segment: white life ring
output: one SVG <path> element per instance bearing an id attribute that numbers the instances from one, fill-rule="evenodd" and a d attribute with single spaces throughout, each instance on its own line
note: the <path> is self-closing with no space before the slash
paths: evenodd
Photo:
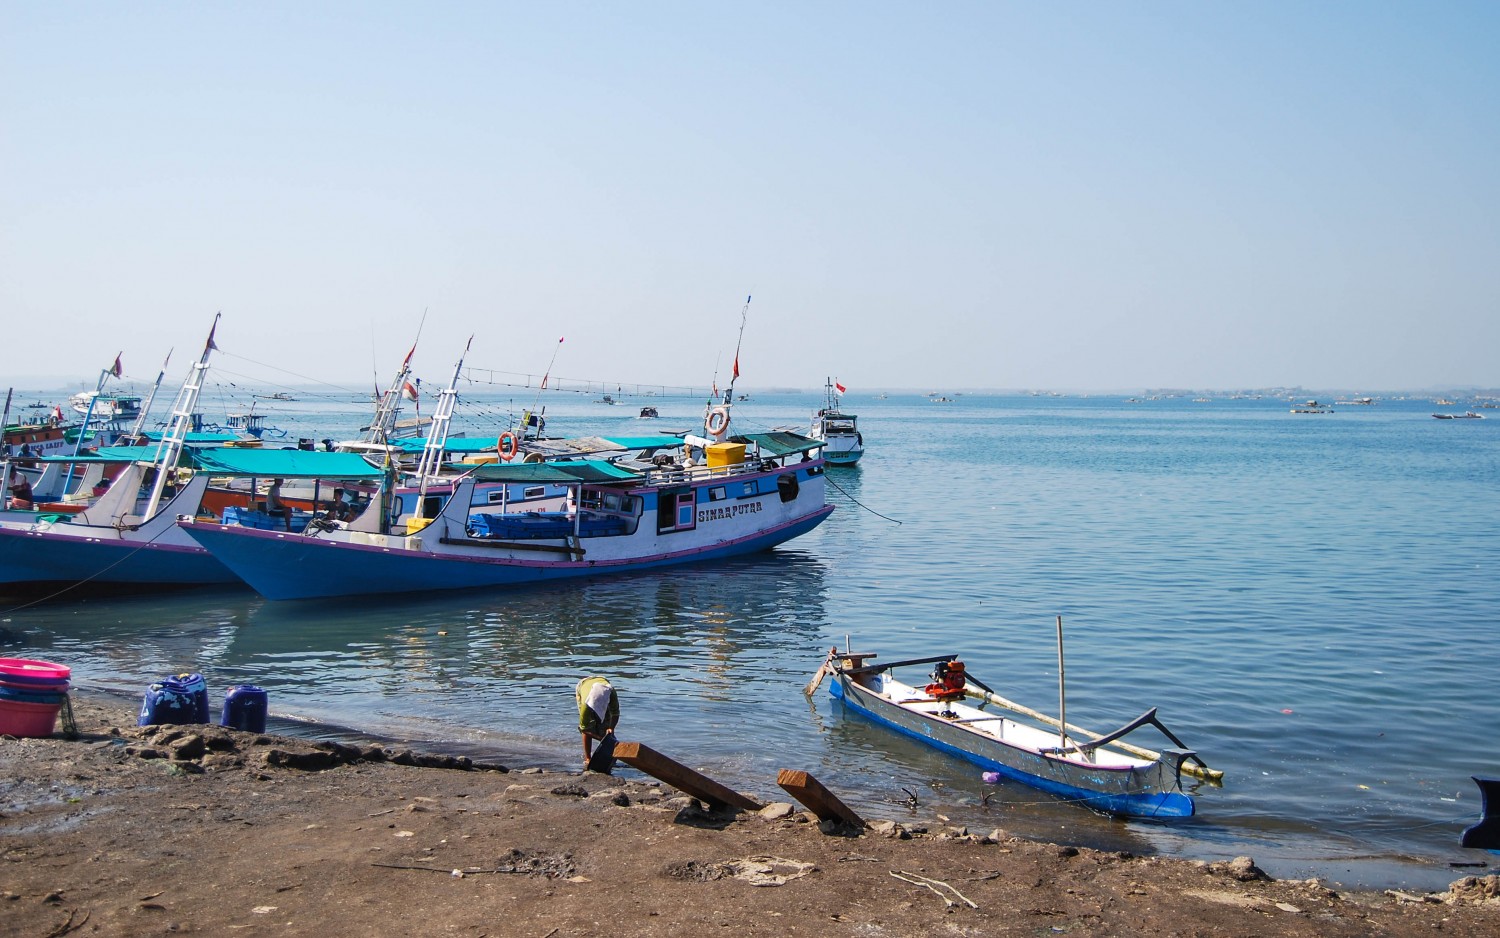
<path id="1" fill-rule="evenodd" d="M 511 461 L 517 453 L 519 448 L 519 440 L 518 435 L 510 431 L 506 431 L 499 435 L 497 443 L 497 449 L 500 459 L 505 462 Z"/>
<path id="2" fill-rule="evenodd" d="M 730 416 L 727 408 L 719 405 L 710 410 L 706 422 L 706 428 L 709 434 L 716 437 L 722 436 L 726 431 L 730 421 Z"/>

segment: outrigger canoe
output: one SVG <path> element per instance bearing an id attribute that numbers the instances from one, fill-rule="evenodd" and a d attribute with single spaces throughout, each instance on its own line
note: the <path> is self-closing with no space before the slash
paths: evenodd
<path id="1" fill-rule="evenodd" d="M 838 653 L 835 648 L 808 689 L 814 689 L 824 673 L 832 674 L 831 695 L 855 712 L 946 753 L 1042 791 L 1112 815 L 1141 818 L 1180 818 L 1194 815 L 1194 798 L 1182 790 L 1181 775 L 1186 760 L 1196 760 L 1187 770 L 1214 781 L 1223 774 L 1208 768 L 1156 719 L 1155 708 L 1113 733 L 1099 735 L 1068 725 L 1068 731 L 1091 738 L 1083 741 L 1056 728 L 1045 729 L 1016 720 L 1016 716 L 1047 719 L 1042 715 L 1000 698 L 966 671 L 959 659 L 949 655 L 878 664 L 864 664 L 873 654 Z M 1178 747 L 1156 753 L 1130 746 L 1135 755 L 1109 747 L 1126 734 L 1147 724 L 1155 725 Z M 932 683 L 920 687 L 899 682 L 888 672 L 897 666 L 937 664 Z M 975 705 L 960 701 L 978 699 Z"/>

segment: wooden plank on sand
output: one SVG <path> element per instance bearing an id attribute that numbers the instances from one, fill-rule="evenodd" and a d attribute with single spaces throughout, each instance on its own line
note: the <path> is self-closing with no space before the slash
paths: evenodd
<path id="1" fill-rule="evenodd" d="M 752 799 L 729 788 L 651 749 L 640 742 L 622 742 L 616 744 L 613 754 L 616 760 L 623 762 L 715 808 L 728 806 L 750 811 L 760 810 L 763 806 Z"/>
<path id="2" fill-rule="evenodd" d="M 778 774 L 777 783 L 821 820 L 834 820 L 860 827 L 868 826 L 861 818 L 814 777 L 804 771 L 783 769 Z"/>

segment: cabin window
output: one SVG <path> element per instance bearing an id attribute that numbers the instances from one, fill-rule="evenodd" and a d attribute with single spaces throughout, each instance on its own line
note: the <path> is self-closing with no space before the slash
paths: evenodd
<path id="1" fill-rule="evenodd" d="M 743 497 L 749 497 L 758 495 L 760 491 L 759 483 L 759 479 L 753 479 L 743 483 Z"/>
<path id="2" fill-rule="evenodd" d="M 506 493 L 504 488 L 489 492 L 487 495 L 487 503 L 492 504 L 505 501 Z"/>
<path id="3" fill-rule="evenodd" d="M 604 509 L 617 512 L 620 508 L 620 496 L 616 493 L 605 493 L 603 497 L 603 505 Z"/>
<path id="4" fill-rule="evenodd" d="M 581 504 L 583 508 L 593 510 L 599 509 L 601 504 L 601 494 L 596 490 L 586 490 L 581 491 Z"/>
<path id="5" fill-rule="evenodd" d="M 724 500 L 727 496 L 727 492 L 725 486 L 716 486 L 708 489 L 708 493 L 710 501 L 715 501 Z"/>
<path id="6" fill-rule="evenodd" d="M 535 499 L 544 497 L 545 493 L 545 487 L 541 486 L 530 486 L 523 489 L 523 499 Z"/>
<path id="7" fill-rule="evenodd" d="M 633 515 L 636 511 L 636 500 L 633 496 L 627 495 L 620 495 L 619 510 L 620 512 Z"/>

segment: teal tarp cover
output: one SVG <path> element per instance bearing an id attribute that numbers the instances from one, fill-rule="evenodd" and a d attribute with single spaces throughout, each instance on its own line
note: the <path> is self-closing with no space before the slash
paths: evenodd
<path id="1" fill-rule="evenodd" d="M 672 447 L 680 447 L 683 441 L 681 436 L 670 434 L 660 434 L 653 436 L 622 437 L 606 436 L 604 438 L 626 450 L 643 449 L 654 449 Z"/>
<path id="2" fill-rule="evenodd" d="M 189 432 L 185 436 L 185 443 L 227 443 L 244 439 L 242 435 L 234 433 Z M 144 434 L 146 438 L 154 441 L 163 439 L 166 435 L 160 431 L 149 431 Z"/>
<path id="3" fill-rule="evenodd" d="M 87 463 L 91 462 L 124 463 L 143 461 L 151 462 L 158 458 L 158 445 L 139 446 L 100 447 L 97 451 L 84 449 L 78 456 L 58 455 L 40 457 L 41 462 L 74 462 Z"/>
<path id="4" fill-rule="evenodd" d="M 732 441 L 760 447 L 761 454 L 776 457 L 817 449 L 825 444 L 791 432 L 771 432 L 767 433 L 748 434 L 732 437 Z"/>
<path id="5" fill-rule="evenodd" d="M 446 441 L 443 448 L 446 453 L 478 453 L 497 450 L 498 437 L 453 437 Z M 393 441 L 392 445 L 406 452 L 422 452 L 427 444 L 425 439 L 410 438 L 401 440 Z"/>
<path id="6" fill-rule="evenodd" d="M 523 482 L 541 483 L 546 482 L 568 483 L 579 482 L 599 483 L 641 479 L 638 474 L 604 461 L 594 460 L 536 463 L 489 464 L 474 469 L 473 478 L 480 481 Z"/>
<path id="7" fill-rule="evenodd" d="M 192 450 L 187 453 L 188 459 L 202 471 L 215 474 L 280 478 L 379 479 L 383 470 L 372 465 L 357 453 L 339 453 L 284 449 L 226 448 Z"/>

